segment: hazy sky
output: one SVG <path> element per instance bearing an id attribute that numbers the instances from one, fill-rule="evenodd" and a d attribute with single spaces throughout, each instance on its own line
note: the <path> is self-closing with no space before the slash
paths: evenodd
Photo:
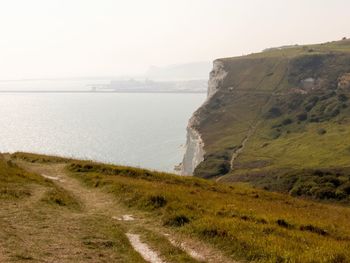
<path id="1" fill-rule="evenodd" d="M 143 74 L 150 65 L 161 65 L 212 60 L 219 57 L 240 55 L 261 50 L 267 47 L 289 44 L 322 42 L 339 39 L 344 36 L 350 36 L 350 0 L 122 0 L 0 0 L 0 79 L 90 76 L 107 76 L 125 74 Z"/>

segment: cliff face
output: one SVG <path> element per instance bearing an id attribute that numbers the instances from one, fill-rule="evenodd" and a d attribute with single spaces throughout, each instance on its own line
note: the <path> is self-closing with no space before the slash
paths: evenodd
<path id="1" fill-rule="evenodd" d="M 215 61 L 210 76 L 207 101 L 195 113 L 188 124 L 187 148 L 181 173 L 206 178 L 217 178 L 221 177 L 225 180 L 254 180 L 275 173 L 280 170 L 334 167 L 342 167 L 350 163 L 350 93 L 348 77 L 350 73 L 350 40 L 327 44 L 310 46 L 298 46 L 294 48 L 274 50 L 242 57 L 220 59 Z"/>
<path id="2" fill-rule="evenodd" d="M 210 73 L 210 76 L 208 84 L 208 89 L 207 96 L 208 96 L 207 100 L 209 100 L 216 92 L 220 87 L 221 86 L 223 81 L 227 74 L 227 73 L 224 68 L 224 64 L 222 61 L 218 60 L 217 60 L 213 62 L 213 69 Z"/>
<path id="3" fill-rule="evenodd" d="M 187 134 L 186 149 L 182 163 L 181 168 L 181 175 L 192 175 L 195 169 L 204 159 L 204 153 L 205 155 L 204 147 L 204 143 L 198 130 L 196 127 L 200 122 L 199 115 L 196 111 L 191 118 L 188 125 L 187 130 Z M 219 60 L 213 61 L 213 68 L 210 73 L 210 77 L 208 82 L 208 86 L 207 99 L 204 103 L 204 106 L 216 92 L 220 87 L 227 73 L 224 68 L 224 64 Z"/>
<path id="4" fill-rule="evenodd" d="M 196 120 L 194 115 L 189 122 L 189 124 L 187 128 L 187 134 L 186 149 L 184 157 L 182 162 L 181 173 L 183 175 L 193 175 L 194 170 L 204 159 L 204 144 L 201 137 L 199 133 L 193 125 Z"/>

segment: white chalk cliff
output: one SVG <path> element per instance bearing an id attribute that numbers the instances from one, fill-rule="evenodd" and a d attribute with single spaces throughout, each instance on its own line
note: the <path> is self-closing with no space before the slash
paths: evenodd
<path id="1" fill-rule="evenodd" d="M 204 159 L 205 152 L 204 149 L 204 143 L 200 133 L 196 127 L 198 127 L 199 121 L 197 112 L 195 112 L 189 121 L 187 129 L 187 134 L 186 149 L 183 160 L 181 166 L 181 175 L 192 175 L 195 169 Z M 210 76 L 208 84 L 208 89 L 207 98 L 203 105 L 205 105 L 216 92 L 220 87 L 227 73 L 224 69 L 224 65 L 221 60 L 216 60 L 213 64 L 213 69 L 210 73 Z"/>
<path id="2" fill-rule="evenodd" d="M 223 62 L 219 60 L 215 60 L 213 63 L 213 69 L 210 73 L 210 76 L 208 84 L 208 93 L 207 91 L 208 96 L 206 101 L 205 103 L 213 96 L 220 87 L 223 81 L 227 75 L 227 71 L 225 71 Z"/>

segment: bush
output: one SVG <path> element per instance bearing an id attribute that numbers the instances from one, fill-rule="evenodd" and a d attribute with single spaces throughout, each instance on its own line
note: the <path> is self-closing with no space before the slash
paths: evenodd
<path id="1" fill-rule="evenodd" d="M 320 184 L 326 184 L 328 183 L 332 185 L 333 186 L 337 187 L 341 185 L 341 181 L 335 176 L 330 175 L 326 176 L 325 176 L 317 180 Z"/>
<path id="2" fill-rule="evenodd" d="M 326 187 L 328 186 L 320 188 L 315 192 L 315 197 L 319 199 L 335 199 L 336 197 L 335 189 L 331 187 Z"/>
<path id="3" fill-rule="evenodd" d="M 310 98 L 306 104 L 305 109 L 308 112 L 318 103 L 319 99 L 317 96 L 313 96 L 315 97 Z"/>
<path id="4" fill-rule="evenodd" d="M 207 237 L 213 238 L 218 237 L 226 237 L 228 236 L 228 232 L 226 230 L 222 230 L 217 228 L 210 228 L 202 230 L 201 234 Z"/>
<path id="5" fill-rule="evenodd" d="M 327 231 L 324 230 L 316 226 L 310 225 L 302 225 L 301 227 L 300 225 L 300 230 L 303 231 L 307 231 L 315 233 L 323 236 L 328 235 Z"/>
<path id="6" fill-rule="evenodd" d="M 340 190 L 344 192 L 345 194 L 350 195 L 350 182 L 348 182 L 344 184 L 340 187 Z"/>
<path id="7" fill-rule="evenodd" d="M 276 222 L 278 226 L 286 228 L 293 228 L 293 225 L 287 222 L 286 220 L 282 219 L 278 219 Z"/>
<path id="8" fill-rule="evenodd" d="M 190 222 L 190 220 L 186 215 L 180 214 L 182 215 L 176 215 L 168 217 L 165 221 L 164 225 L 176 227 L 180 227 Z"/>
<path id="9" fill-rule="evenodd" d="M 340 112 L 339 108 L 337 108 L 333 110 L 330 115 L 331 117 L 335 117 L 340 114 Z"/>
<path id="10" fill-rule="evenodd" d="M 269 137 L 274 140 L 279 138 L 281 135 L 281 133 L 279 129 L 275 129 L 271 131 Z"/>
<path id="11" fill-rule="evenodd" d="M 331 260 L 328 262 L 333 263 L 346 263 L 347 261 L 347 259 L 345 255 L 343 254 L 334 254 L 336 255 L 332 256 Z"/>
<path id="12" fill-rule="evenodd" d="M 338 100 L 342 102 L 346 102 L 348 99 L 348 98 L 345 94 L 342 94 L 338 95 Z"/>
<path id="13" fill-rule="evenodd" d="M 317 130 L 317 132 L 319 135 L 323 135 L 327 133 L 327 131 L 325 129 L 321 128 Z"/>
<path id="14" fill-rule="evenodd" d="M 282 115 L 282 114 L 281 110 L 277 107 L 271 107 L 267 114 L 268 119 L 269 118 L 276 118 Z"/>
<path id="15" fill-rule="evenodd" d="M 287 118 L 283 120 L 281 124 L 284 126 L 289 125 L 293 123 L 293 120 L 289 118 Z"/>
<path id="16" fill-rule="evenodd" d="M 331 92 L 326 94 L 320 97 L 320 100 L 326 100 L 336 95 L 337 94 L 333 91 Z"/>
<path id="17" fill-rule="evenodd" d="M 150 196 L 149 199 L 149 203 L 152 207 L 156 208 L 160 208 L 165 206 L 167 203 L 167 201 L 165 197 L 160 195 L 156 195 L 154 196 Z"/>
<path id="18" fill-rule="evenodd" d="M 308 115 L 306 114 L 308 113 L 301 113 L 297 115 L 297 119 L 300 121 L 304 121 L 307 120 Z"/>
<path id="19" fill-rule="evenodd" d="M 337 200 L 341 200 L 346 199 L 348 195 L 344 192 L 345 191 L 339 190 L 337 189 L 335 193 L 336 197 Z"/>

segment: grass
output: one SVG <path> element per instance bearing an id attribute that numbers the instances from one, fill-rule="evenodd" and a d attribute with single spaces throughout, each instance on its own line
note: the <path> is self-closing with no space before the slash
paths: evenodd
<path id="1" fill-rule="evenodd" d="M 346 262 L 350 260 L 350 220 L 350 210 L 346 207 L 322 204 L 298 199 L 281 194 L 254 189 L 244 184 L 224 185 L 195 178 L 187 178 L 128 167 L 115 166 L 81 161 L 72 161 L 67 167 L 68 171 L 85 184 L 92 188 L 99 188 L 114 195 L 119 200 L 131 208 L 148 212 L 151 217 L 160 218 L 165 226 L 185 235 L 193 236 L 212 244 L 227 254 L 239 259 L 258 262 Z"/>
<path id="2" fill-rule="evenodd" d="M 45 179 L 38 175 L 26 171 L 17 166 L 16 164 L 11 161 L 7 161 L 1 154 L 0 157 L 0 199 L 6 200 L 9 199 L 19 199 L 27 197 L 32 194 L 31 186 L 37 184 L 41 185 L 46 184 Z"/>
<path id="3" fill-rule="evenodd" d="M 14 159 L 18 159 L 32 163 L 44 163 L 42 164 L 49 163 L 66 163 L 72 160 L 73 159 L 57 156 L 48 156 L 39 154 L 31 153 L 17 152 L 13 154 L 10 156 Z"/>
<path id="4" fill-rule="evenodd" d="M 36 188 L 40 187 L 48 189 L 44 193 L 40 200 L 45 203 L 56 206 L 65 207 L 71 209 L 79 209 L 80 207 L 79 201 L 73 196 L 62 188 L 52 183 L 52 182 L 37 174 L 27 171 L 20 167 L 14 162 L 10 160 L 6 160 L 4 156 L 0 155 L 0 199 L 7 200 L 23 199 L 31 197 L 34 193 Z M 38 155 L 27 155 L 23 154 L 23 160 L 28 160 L 34 156 L 38 159 Z M 12 158 L 20 158 L 21 154 L 14 154 Z M 51 159 L 43 162 L 58 162 Z M 44 156 L 40 156 L 41 160 L 45 160 Z"/>
<path id="5" fill-rule="evenodd" d="M 49 189 L 41 199 L 41 201 L 47 203 L 45 204 L 67 208 L 74 210 L 80 210 L 82 209 L 81 204 L 77 198 L 70 193 L 68 192 L 64 189 L 58 186 L 54 186 Z"/>
<path id="6" fill-rule="evenodd" d="M 91 258 L 87 258 L 86 261 L 93 262 L 144 262 L 140 255 L 131 248 L 128 240 L 124 233 L 123 227 L 118 225 L 103 216 L 97 217 L 85 217 L 80 220 L 79 225 L 84 226 L 88 229 L 88 232 L 81 236 L 80 235 L 80 240 L 83 246 L 87 249 L 94 252 L 95 256 L 93 260 Z M 113 252 L 113 256 L 111 255 Z"/>
<path id="7" fill-rule="evenodd" d="M 199 262 L 188 255 L 178 247 L 172 245 L 166 237 L 155 233 L 155 232 L 150 231 L 143 228 L 136 228 L 138 229 L 134 229 L 139 233 L 142 233 L 141 240 L 147 244 L 149 244 L 151 248 L 155 251 L 157 251 L 162 255 L 165 257 L 167 262 L 186 262 L 190 263 Z"/>
<path id="8" fill-rule="evenodd" d="M 347 124 L 332 122 L 325 122 L 321 123 L 311 123 L 305 126 L 296 123 L 288 128 L 291 130 L 295 129 L 296 131 L 288 133 L 283 129 L 278 138 L 268 138 L 268 132 L 271 128 L 266 124 L 255 135 L 249 142 L 245 150 L 239 157 L 236 163 L 235 170 L 224 180 L 239 180 L 243 179 L 251 182 L 268 190 L 275 190 L 287 192 L 294 195 L 300 195 L 313 197 L 313 198 L 344 201 L 349 201 L 349 194 L 346 190 L 346 186 L 349 182 L 350 177 L 349 164 L 350 155 L 348 149 L 350 144 L 349 135 L 349 128 Z M 254 167 L 250 164 L 260 161 L 263 165 Z M 321 193 L 330 193 L 330 195 L 325 195 Z M 320 175 L 316 174 L 321 171 Z"/>
<path id="9" fill-rule="evenodd" d="M 10 156 L 0 155 L 0 229 L 0 252 L 1 262 L 43 261 L 48 262 L 60 261 L 69 262 L 144 262 L 140 255 L 132 248 L 125 234 L 125 229 L 115 220 L 102 214 L 86 210 L 86 205 L 76 196 L 68 190 L 32 171 L 39 167 L 46 167 L 67 161 L 61 158 L 21 153 Z"/>
<path id="10" fill-rule="evenodd" d="M 217 92 L 196 114 L 198 121 L 196 128 L 200 133 L 205 145 L 204 161 L 195 170 L 194 175 L 204 178 L 216 178 L 224 175 L 222 181 L 237 181 L 242 179 L 271 190 L 292 190 L 289 185 L 293 173 L 295 178 L 305 175 L 305 170 L 336 169 L 345 172 L 350 162 L 350 144 L 349 137 L 350 109 L 349 105 L 350 89 L 338 87 L 338 81 L 350 71 L 350 40 L 345 40 L 317 45 L 295 46 L 283 49 L 273 49 L 268 51 L 241 57 L 220 59 L 228 73 Z M 233 153 L 242 147 L 242 142 L 253 126 L 257 128 L 245 145 L 244 149 L 235 160 L 233 167 L 229 166 Z M 303 79 L 314 78 L 315 82 L 312 87 L 304 86 Z M 284 175 L 288 175 L 286 179 L 274 180 Z M 317 194 L 307 195 L 317 198 Z M 346 171 L 345 178 L 350 175 Z"/>

